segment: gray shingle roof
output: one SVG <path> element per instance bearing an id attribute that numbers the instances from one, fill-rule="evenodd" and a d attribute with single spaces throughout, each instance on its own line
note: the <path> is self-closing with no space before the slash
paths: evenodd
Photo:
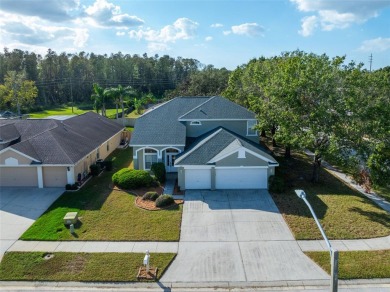
<path id="1" fill-rule="evenodd" d="M 0 143 L 3 142 L 7 142 L 12 141 L 19 138 L 20 137 L 20 133 L 17 131 L 16 127 L 12 124 L 7 124 L 3 125 L 0 125 Z"/>
<path id="2" fill-rule="evenodd" d="M 74 164 L 124 128 L 122 126 L 93 112 L 89 112 L 84 114 L 70 118 L 64 121 L 59 121 L 47 119 L 38 120 L 14 120 L 13 124 L 21 136 L 21 141 L 9 147 L 19 151 L 39 161 L 44 164 Z"/>
<path id="3" fill-rule="evenodd" d="M 210 99 L 210 97 L 178 97 L 167 102 L 138 118 L 135 124 L 135 129 L 132 134 L 130 146 L 141 145 L 185 145 L 186 139 L 186 128 L 184 124 L 178 121 L 179 117 L 201 104 Z"/>
<path id="4" fill-rule="evenodd" d="M 192 144 L 187 150 L 182 153 L 177 157 L 175 165 L 207 165 L 209 161 L 217 155 L 233 142 L 238 139 L 242 146 L 263 156 L 272 161 L 272 163 L 277 163 L 275 159 L 271 155 L 267 153 L 269 150 L 248 140 L 247 139 L 228 130 L 222 127 L 219 127 L 203 135 Z M 182 159 L 180 160 L 180 156 Z"/>
<path id="5" fill-rule="evenodd" d="M 215 96 L 178 118 L 184 121 L 189 120 L 193 120 L 216 119 L 220 120 L 249 119 L 255 119 L 255 113 L 251 112 L 245 108 L 231 101 L 220 96 Z"/>

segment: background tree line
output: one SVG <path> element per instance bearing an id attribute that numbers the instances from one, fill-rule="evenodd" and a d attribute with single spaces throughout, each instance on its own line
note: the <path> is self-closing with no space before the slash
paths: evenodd
<path id="1" fill-rule="evenodd" d="M 212 65 L 206 66 L 195 59 L 177 57 L 173 58 L 167 55 L 162 56 L 134 55 L 124 54 L 120 52 L 109 55 L 103 55 L 81 52 L 74 54 L 68 54 L 64 52 L 59 54 L 49 49 L 46 55 L 42 56 L 31 52 L 15 49 L 11 51 L 5 48 L 3 53 L 0 53 L 0 84 L 5 84 L 8 72 L 16 72 L 16 74 L 23 74 L 25 80 L 34 81 L 39 93 L 34 103 L 45 106 L 66 104 L 73 101 L 77 104 L 84 103 L 91 103 L 90 97 L 93 92 L 93 84 L 96 83 L 103 88 L 116 87 L 120 85 L 124 87 L 131 86 L 139 95 L 150 94 L 158 98 L 165 97 L 171 97 L 175 94 L 188 94 L 199 95 L 220 94 L 227 84 L 229 71 L 225 69 L 215 69 Z"/>
<path id="2" fill-rule="evenodd" d="M 257 129 L 272 137 L 274 145 L 279 144 L 285 148 L 285 156 L 290 157 L 290 149 L 308 149 L 314 152 L 313 171 L 312 181 L 318 181 L 318 171 L 324 158 L 350 169 L 355 174 L 362 174 L 368 169 L 373 182 L 378 185 L 389 185 L 390 178 L 390 66 L 371 72 L 363 69 L 363 64 L 345 63 L 345 57 L 336 57 L 332 59 L 325 55 L 310 54 L 300 51 L 283 53 L 275 57 L 254 59 L 239 67 L 230 74 L 227 88 L 224 93 L 225 96 L 255 112 L 259 121 Z"/>

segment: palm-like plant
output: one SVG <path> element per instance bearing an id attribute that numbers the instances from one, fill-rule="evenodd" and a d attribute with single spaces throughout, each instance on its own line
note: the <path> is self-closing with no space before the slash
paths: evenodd
<path id="1" fill-rule="evenodd" d="M 119 101 L 121 105 L 122 113 L 122 118 L 123 118 L 125 114 L 124 109 L 124 99 L 128 97 L 134 96 L 135 94 L 135 92 L 131 86 L 123 87 L 120 84 L 116 89 L 118 93 L 117 93 L 119 97 Z"/>
<path id="2" fill-rule="evenodd" d="M 118 119 L 119 114 L 118 110 L 119 112 L 118 108 L 120 104 L 120 100 L 119 93 L 117 89 L 118 88 L 108 88 L 104 90 L 104 95 L 110 99 L 112 99 L 116 107 L 116 119 Z"/>
<path id="3" fill-rule="evenodd" d="M 101 87 L 96 83 L 94 83 L 93 86 L 93 95 L 92 93 L 91 98 L 94 102 L 94 107 L 97 113 L 99 113 L 99 109 L 101 109 L 102 116 L 106 116 L 105 102 L 105 98 L 104 89 Z"/>

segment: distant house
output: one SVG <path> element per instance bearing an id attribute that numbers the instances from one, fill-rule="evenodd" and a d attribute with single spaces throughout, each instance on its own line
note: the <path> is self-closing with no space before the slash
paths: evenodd
<path id="1" fill-rule="evenodd" d="M 253 129 L 257 121 L 254 113 L 220 96 L 213 97 L 178 97 L 163 104 L 153 109 L 137 119 L 130 143 L 133 148 L 134 168 L 139 169 L 150 170 L 152 164 L 158 162 L 164 162 L 167 172 L 178 172 L 178 182 L 181 189 L 268 189 L 268 177 L 274 173 L 274 168 L 279 165 L 266 148 L 259 145 L 259 139 L 257 131 Z"/>
<path id="2" fill-rule="evenodd" d="M 92 112 L 88 112 L 65 120 L 43 119 L 17 120 L 0 120 L 0 187 L 8 186 L 17 187 L 23 186 L 34 187 L 63 187 L 67 184 L 72 184 L 89 173 L 89 167 L 99 159 L 104 159 L 117 148 L 122 139 L 123 127 L 108 119 Z"/>

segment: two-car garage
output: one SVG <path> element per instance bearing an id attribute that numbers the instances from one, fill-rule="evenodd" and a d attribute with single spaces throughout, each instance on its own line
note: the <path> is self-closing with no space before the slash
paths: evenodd
<path id="1" fill-rule="evenodd" d="M 185 169 L 185 188 L 188 189 L 267 189 L 268 173 L 268 169 L 264 167 L 231 167 L 217 168 L 194 169 Z"/>

